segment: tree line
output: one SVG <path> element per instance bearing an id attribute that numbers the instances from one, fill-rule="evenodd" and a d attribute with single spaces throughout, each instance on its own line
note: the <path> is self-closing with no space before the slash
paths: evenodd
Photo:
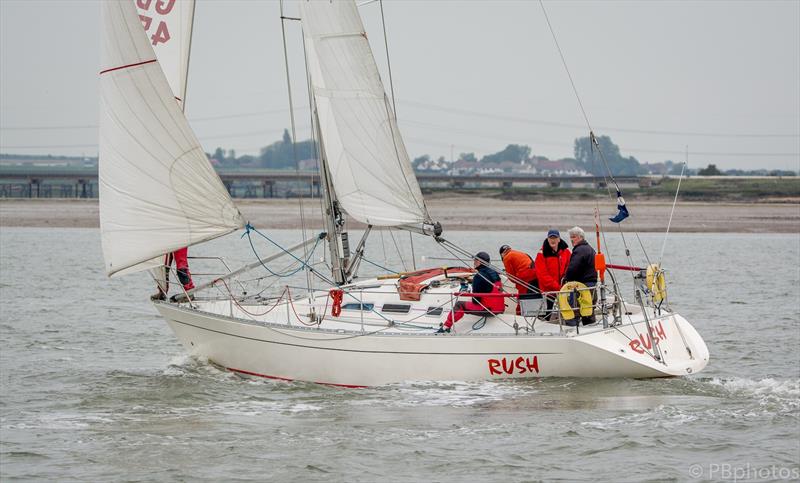
<path id="1" fill-rule="evenodd" d="M 607 175 L 609 170 L 616 176 L 632 176 L 652 173 L 653 165 L 640 162 L 636 157 L 623 155 L 618 145 L 608 136 L 597 137 L 599 148 L 593 147 L 590 138 L 586 136 L 575 139 L 573 149 L 573 157 L 559 160 L 566 161 L 592 175 L 599 176 Z M 284 130 L 282 139 L 262 148 L 257 156 L 248 155 L 237 157 L 235 151 L 218 148 L 210 157 L 218 161 L 222 168 L 239 168 L 294 169 L 298 161 L 316 159 L 316 143 L 310 139 L 293 143 L 288 130 Z M 457 161 L 464 161 L 478 163 L 487 167 L 509 161 L 513 163 L 532 162 L 546 157 L 534 155 L 530 146 L 522 144 L 510 144 L 499 151 L 479 158 L 473 153 L 460 153 L 456 160 L 448 160 L 442 155 L 435 160 L 441 165 Z M 783 170 L 719 170 L 715 164 L 710 164 L 704 169 L 687 169 L 683 174 L 690 175 L 766 175 L 791 176 L 798 172 Z M 664 174 L 677 175 L 681 173 L 682 163 L 666 160 L 661 168 Z M 431 155 L 425 154 L 414 158 L 412 164 L 416 169 L 433 161 Z"/>

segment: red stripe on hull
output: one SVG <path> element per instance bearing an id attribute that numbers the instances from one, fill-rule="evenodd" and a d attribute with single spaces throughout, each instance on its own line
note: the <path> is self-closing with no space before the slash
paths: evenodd
<path id="1" fill-rule="evenodd" d="M 254 376 L 275 380 L 287 381 L 288 382 L 294 382 L 294 379 L 276 376 L 267 375 L 244 370 L 233 368 L 228 366 L 226 369 L 233 372 Z M 333 383 L 320 382 L 314 381 L 313 383 L 322 385 L 338 387 L 351 388 L 368 388 L 368 386 L 358 385 L 339 384 Z"/>

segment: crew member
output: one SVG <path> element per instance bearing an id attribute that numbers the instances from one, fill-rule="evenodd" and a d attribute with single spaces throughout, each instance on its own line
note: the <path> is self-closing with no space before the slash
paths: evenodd
<path id="1" fill-rule="evenodd" d="M 474 296 L 472 301 L 457 301 L 443 325 L 437 332 L 450 332 L 454 323 L 461 319 L 466 313 L 482 315 L 492 315 L 504 312 L 505 306 L 503 297 L 495 296 Z M 474 257 L 474 267 L 476 271 L 473 277 L 471 290 L 473 294 L 487 294 L 500 293 L 502 284 L 498 273 L 488 265 L 491 257 L 485 252 L 479 252 Z"/>
<path id="2" fill-rule="evenodd" d="M 597 273 L 595 265 L 595 258 L 596 252 L 588 243 L 585 239 L 585 233 L 582 228 L 575 226 L 569 230 L 569 236 L 573 247 L 571 257 L 564 278 L 565 282 L 569 282 L 574 281 L 582 283 L 591 288 L 596 286 L 597 282 Z M 581 316 L 581 322 L 585 325 L 595 323 L 595 317 L 593 313 L 591 316 Z M 596 298 L 594 291 L 592 291 L 593 306 Z"/>
<path id="3" fill-rule="evenodd" d="M 188 264 L 188 247 L 184 247 L 165 255 L 164 265 L 165 275 L 165 286 L 163 290 L 160 284 L 159 284 L 157 293 L 151 296 L 151 300 L 165 300 L 169 285 L 169 271 L 174 259 L 176 267 L 176 272 L 179 280 L 183 287 L 187 292 L 195 287 L 192 280 Z"/>
<path id="4" fill-rule="evenodd" d="M 542 293 L 549 292 L 557 292 L 561 289 L 563 279 L 570 261 L 571 253 L 566 242 L 560 236 L 560 232 L 556 229 L 550 229 L 536 257 L 535 264 L 539 287 Z M 556 296 L 554 295 L 545 296 L 546 307 L 549 314 L 552 309 Z"/>
<path id="5" fill-rule="evenodd" d="M 509 245 L 502 245 L 499 250 L 505 271 L 508 275 L 514 278 L 512 281 L 515 285 L 519 295 L 519 298 L 531 291 L 538 294 L 537 280 L 537 276 L 534 264 L 534 260 L 526 253 L 512 249 Z M 516 314 L 520 316 L 520 304 L 518 300 Z"/>

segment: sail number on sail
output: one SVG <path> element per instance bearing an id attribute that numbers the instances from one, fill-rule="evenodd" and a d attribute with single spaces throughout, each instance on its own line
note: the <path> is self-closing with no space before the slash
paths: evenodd
<path id="1" fill-rule="evenodd" d="M 176 0 L 137 0 L 136 2 L 140 12 L 139 18 L 142 20 L 145 31 L 149 34 L 151 33 L 151 27 L 155 26 L 154 31 L 150 37 L 153 46 L 168 42 L 171 38 L 167 22 L 162 19 L 158 21 L 157 25 L 153 22 L 154 18 L 148 14 L 154 12 L 158 16 L 166 16 L 173 10 Z M 152 11 L 151 6 L 155 8 Z"/>

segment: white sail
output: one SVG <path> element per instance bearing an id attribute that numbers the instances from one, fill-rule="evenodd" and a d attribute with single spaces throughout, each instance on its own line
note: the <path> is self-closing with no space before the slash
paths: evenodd
<path id="1" fill-rule="evenodd" d="M 323 145 L 336 195 L 341 205 L 350 216 L 364 223 L 380 226 L 393 226 L 431 221 L 387 97 L 355 3 L 351 1 L 303 1 L 301 5 L 302 21 L 313 93 L 317 109 Z"/>
<path id="2" fill-rule="evenodd" d="M 135 2 L 140 19 L 158 60 L 177 101 L 182 105 L 185 100 L 195 0 L 130 0 Z"/>
<path id="3" fill-rule="evenodd" d="M 168 81 L 176 100 L 185 113 L 187 81 L 195 4 L 195 0 L 130 0 L 135 2 L 140 19 L 161 67 Z M 164 293 L 167 293 L 167 270 L 164 256 L 160 256 L 125 270 L 134 272 L 149 268 L 154 279 Z"/>
<path id="4" fill-rule="evenodd" d="M 107 274 L 111 275 L 171 251 L 218 237 L 244 226 L 244 220 L 207 158 L 175 99 L 171 88 L 156 58 L 150 39 L 145 32 L 132 0 L 111 0 L 102 3 L 102 48 L 99 155 L 100 209 L 101 235 Z"/>

